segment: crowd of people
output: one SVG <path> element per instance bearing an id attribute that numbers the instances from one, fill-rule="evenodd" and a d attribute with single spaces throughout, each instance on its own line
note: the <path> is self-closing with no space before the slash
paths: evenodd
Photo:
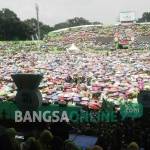
<path id="1" fill-rule="evenodd" d="M 93 109 L 101 109 L 103 98 L 117 105 L 129 101 L 136 103 L 138 93 L 143 90 L 150 90 L 150 52 L 148 48 L 144 50 L 127 50 L 103 51 L 92 53 L 85 50 L 89 48 L 96 49 L 111 49 L 115 29 L 111 27 L 104 28 L 99 26 L 100 27 L 92 27 L 77 29 L 70 29 L 67 31 L 56 33 L 50 33 L 45 39 L 37 51 L 37 45 L 34 43 L 19 45 L 17 43 L 15 49 L 12 43 L 0 43 L 0 49 L 1 53 L 0 58 L 0 100 L 4 101 L 13 100 L 15 97 L 17 89 L 11 77 L 11 74 L 22 73 L 38 73 L 43 74 L 43 79 L 39 87 L 43 98 L 43 102 L 53 103 L 58 102 L 67 103 L 71 105 L 79 104 Z M 95 124 L 94 127 L 88 124 L 78 126 L 79 131 L 86 132 L 92 129 L 96 131 L 98 139 L 94 146 L 86 149 L 93 150 L 137 150 L 141 149 L 148 150 L 150 149 L 150 131 L 148 121 L 134 120 L 129 120 L 125 122 Z M 0 148 L 6 150 L 6 149 L 21 150 L 28 150 L 32 149 L 37 150 L 78 150 L 83 149 L 67 139 L 63 139 L 63 135 L 56 135 L 50 127 L 49 130 L 45 130 L 41 133 L 28 136 L 21 141 L 17 139 L 17 134 L 14 129 L 7 129 L 4 133 L 0 131 Z M 134 30 L 134 37 L 142 38 L 143 37 L 149 36 L 149 31 L 143 26 L 136 25 L 130 27 L 133 32 Z M 79 47 L 79 51 L 64 51 L 59 53 L 43 51 L 43 49 L 50 49 L 55 47 L 66 48 L 74 42 Z M 145 38 L 145 43 L 149 45 L 147 42 L 147 38 Z M 121 26 L 119 30 L 125 30 Z M 144 39 L 141 41 L 139 38 L 139 42 L 144 42 Z M 7 53 L 5 49 L 9 49 Z M 134 45 L 139 45 L 138 42 Z M 17 46 L 17 52 L 15 50 Z"/>
<path id="2" fill-rule="evenodd" d="M 84 49 L 107 50 L 111 50 L 115 49 L 115 45 L 114 43 L 116 35 L 117 34 L 119 34 L 119 38 L 130 41 L 129 42 L 130 48 L 135 49 L 141 49 L 150 48 L 150 43 L 149 38 L 150 36 L 149 25 L 135 24 L 131 24 L 133 25 L 126 25 L 106 26 L 89 26 L 85 27 L 69 28 L 68 30 L 64 30 L 57 32 L 53 32 L 46 36 L 44 40 L 47 44 L 46 45 L 50 47 L 58 47 L 61 49 L 63 49 L 70 44 L 75 43 L 80 48 Z"/>
<path id="3" fill-rule="evenodd" d="M 150 90 L 150 76 L 149 72 L 150 68 L 149 64 L 150 62 L 149 58 L 150 54 L 150 51 L 147 50 L 143 51 L 130 51 L 118 50 L 120 51 L 96 54 L 96 53 L 81 52 L 80 54 L 72 53 L 67 52 L 58 54 L 52 53 L 36 52 L 32 51 L 27 53 L 25 52 L 13 54 L 1 55 L 0 58 L 0 82 L 0 96 L 1 100 L 6 100 L 15 98 L 16 93 L 16 89 L 15 85 L 12 81 L 11 74 L 20 73 L 39 73 L 43 74 L 43 79 L 40 85 L 40 89 L 42 93 L 43 100 L 52 103 L 59 101 L 64 101 L 83 104 L 81 105 L 87 106 L 100 107 L 102 99 L 107 99 L 108 101 L 112 101 L 117 104 L 121 101 L 121 102 L 128 101 L 136 102 L 137 95 L 140 90 Z"/>
<path id="4" fill-rule="evenodd" d="M 11 128 L 3 129 L 3 133 L 2 131 L 0 137 L 0 142 L 1 150 L 7 150 L 5 149 L 12 150 L 44 150 L 115 150 L 141 150 L 141 149 L 145 150 L 149 150 L 150 146 L 150 131 L 147 123 L 147 126 L 143 123 L 139 121 L 133 121 L 129 120 L 125 123 L 120 123 L 114 124 L 102 123 L 98 126 L 98 130 L 97 134 L 98 136 L 97 140 L 94 145 L 90 146 L 83 147 L 69 138 L 64 139 L 60 132 L 58 136 L 57 134 L 51 131 L 51 129 L 46 129 L 43 131 L 35 131 L 27 135 L 21 134 L 23 133 L 18 132 L 13 128 Z M 145 127 L 145 131 L 144 132 L 143 127 Z"/>
<path id="5" fill-rule="evenodd" d="M 105 28 L 101 26 L 88 26 L 88 27 L 70 28 L 70 29 L 58 32 L 53 32 L 47 36 L 45 37 L 44 41 L 46 41 L 47 45 L 52 47 L 57 45 L 59 47 L 62 49 L 63 49 L 70 44 L 74 43 L 80 47 L 80 48 L 85 49 L 113 49 L 113 28 L 109 26 L 110 27 L 105 27 Z"/>
<path id="6" fill-rule="evenodd" d="M 150 25 L 148 24 L 132 24 L 130 25 L 122 25 L 106 26 L 98 25 L 92 26 L 83 26 L 65 29 L 66 30 L 62 30 L 51 32 L 47 35 L 46 35 L 44 39 L 38 43 L 34 41 L 18 42 L 0 42 L 0 49 L 10 51 L 18 51 L 21 49 L 25 49 L 29 51 L 31 50 L 35 50 L 39 47 L 36 46 L 39 44 L 41 50 L 51 50 L 49 51 L 55 50 L 65 50 L 70 44 L 75 43 L 80 49 L 89 50 L 114 50 L 116 47 L 115 43 L 116 41 L 116 35 L 119 40 L 121 40 L 128 41 L 129 47 L 135 50 L 136 49 L 149 49 L 150 47 L 150 29 Z"/>
<path id="7" fill-rule="evenodd" d="M 117 34 L 119 34 L 119 38 L 123 38 L 129 41 L 130 48 L 135 49 L 148 49 L 150 48 L 150 44 L 149 37 L 150 37 L 149 24 L 134 24 L 130 25 L 125 25 L 105 26 L 100 25 L 90 26 L 85 26 L 73 28 L 69 28 L 65 30 L 56 31 L 52 32 L 45 36 L 44 40 L 39 42 L 38 44 L 40 45 L 42 50 L 65 50 L 70 44 L 75 43 L 80 49 L 84 49 L 86 50 L 90 49 L 99 50 L 113 50 L 116 48 L 115 45 L 115 38 Z M 29 41 L 21 42 L 16 41 L 14 42 L 0 42 L 0 48 L 1 50 L 14 51 L 20 51 L 20 49 L 25 49 L 29 51 L 32 49 L 32 50 L 36 50 L 37 48 L 37 42 L 35 41 Z"/>

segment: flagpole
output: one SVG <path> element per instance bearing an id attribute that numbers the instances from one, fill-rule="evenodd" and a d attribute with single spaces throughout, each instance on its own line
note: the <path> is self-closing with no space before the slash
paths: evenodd
<path id="1" fill-rule="evenodd" d="M 37 22 L 37 28 L 38 36 L 38 40 L 42 39 L 41 38 L 40 35 L 40 31 L 39 18 L 39 7 L 37 3 L 35 5 L 36 12 Z"/>

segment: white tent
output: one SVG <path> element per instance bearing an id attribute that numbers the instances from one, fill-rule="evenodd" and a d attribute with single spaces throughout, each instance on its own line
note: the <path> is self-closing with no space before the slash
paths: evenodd
<path id="1" fill-rule="evenodd" d="M 68 49 L 67 47 L 67 52 L 70 53 L 80 53 L 81 52 L 79 48 L 74 44 L 72 44 Z"/>

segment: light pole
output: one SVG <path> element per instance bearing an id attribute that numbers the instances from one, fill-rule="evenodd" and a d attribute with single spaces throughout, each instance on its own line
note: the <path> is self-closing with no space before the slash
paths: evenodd
<path id="1" fill-rule="evenodd" d="M 40 40 L 41 39 L 40 32 L 39 17 L 39 8 L 38 4 L 35 4 L 36 13 L 37 21 L 37 26 L 38 36 L 38 40 Z"/>

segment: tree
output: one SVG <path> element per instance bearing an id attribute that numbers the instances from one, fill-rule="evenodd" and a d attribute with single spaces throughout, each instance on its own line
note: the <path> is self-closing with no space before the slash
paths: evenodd
<path id="1" fill-rule="evenodd" d="M 32 37 L 36 38 L 37 30 L 37 20 L 33 18 L 29 19 L 28 19 L 23 22 L 24 24 L 27 28 L 26 32 L 27 36 L 28 39 L 32 39 Z"/>
<path id="2" fill-rule="evenodd" d="M 8 9 L 4 8 L 4 10 L 3 8 L 1 12 L 0 10 L 0 40 L 15 40 L 19 39 L 21 40 L 25 39 L 24 35 L 23 34 L 23 30 L 22 26 L 23 27 L 21 22 L 20 20 L 14 12 Z"/>
<path id="3" fill-rule="evenodd" d="M 72 19 L 69 19 L 65 22 L 59 23 L 54 26 L 54 28 L 55 30 L 60 29 L 71 27 L 83 25 L 87 25 L 91 24 L 89 21 L 81 17 L 76 17 Z"/>
<path id="4" fill-rule="evenodd" d="M 144 12 L 141 18 L 138 19 L 138 22 L 150 22 L 150 12 Z"/>
<path id="5" fill-rule="evenodd" d="M 28 39 L 31 39 L 31 36 L 36 38 L 37 34 L 37 20 L 33 18 L 29 19 L 28 19 L 24 21 L 24 24 L 28 27 L 27 31 L 27 35 Z M 53 30 L 53 28 L 48 25 L 46 25 L 41 22 L 39 22 L 40 27 L 41 37 L 41 38 L 45 37 L 43 36 L 49 33 L 49 32 Z"/>
<path id="6" fill-rule="evenodd" d="M 12 11 L 6 8 L 2 8 L 4 9 L 0 10 L 0 40 L 31 40 L 34 36 L 34 39 L 37 39 L 37 20 L 33 18 L 25 20 L 26 21 L 21 21 L 16 14 Z M 76 17 L 72 19 L 69 19 L 65 22 L 59 23 L 52 27 L 41 22 L 39 23 L 40 27 L 41 37 L 42 38 L 51 31 L 59 29 L 66 28 L 83 25 L 97 24 L 101 24 L 98 22 L 91 22 L 81 17 Z M 147 14 L 143 14 L 145 15 L 143 16 L 147 18 Z"/>
<path id="7" fill-rule="evenodd" d="M 69 26 L 70 27 L 75 26 L 86 25 L 90 25 L 91 23 L 87 20 L 81 17 L 76 17 L 72 19 L 69 19 L 67 22 Z"/>
<path id="8" fill-rule="evenodd" d="M 49 26 L 50 25 L 46 25 L 42 24 L 40 27 L 41 34 L 41 38 L 44 38 L 44 35 L 48 34 L 49 32 L 54 30 L 54 28 Z"/>
<path id="9" fill-rule="evenodd" d="M 69 27 L 68 23 L 66 22 L 61 22 L 63 23 L 59 23 L 54 26 L 55 31 L 56 30 L 65 28 Z"/>
<path id="10" fill-rule="evenodd" d="M 55 30 L 60 29 L 72 27 L 77 26 L 86 25 L 90 25 L 103 24 L 99 22 L 91 22 L 85 19 L 85 18 L 80 17 L 76 17 L 72 19 L 69 19 L 65 22 L 59 23 L 54 26 L 54 28 Z"/>
<path id="11" fill-rule="evenodd" d="M 5 9 L 0 10 L 0 40 L 31 40 L 34 36 L 36 40 L 37 38 L 36 36 L 37 32 L 37 20 L 33 18 L 25 20 L 26 21 L 21 21 L 14 12 L 8 9 L 4 8 Z M 43 39 L 44 35 L 53 30 L 53 28 L 40 22 L 41 37 L 42 37 Z"/>
<path id="12" fill-rule="evenodd" d="M 92 22 L 93 25 L 97 25 L 101 24 L 102 26 L 102 23 L 100 22 L 94 21 L 96 22 Z"/>

